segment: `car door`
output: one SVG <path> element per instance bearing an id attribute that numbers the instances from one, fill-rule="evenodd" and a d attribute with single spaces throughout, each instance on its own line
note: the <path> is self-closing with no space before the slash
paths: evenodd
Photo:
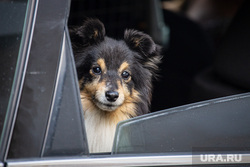
<path id="1" fill-rule="evenodd" d="M 7 92 L 6 95 L 2 94 L 1 98 L 5 99 L 1 105 L 1 126 L 2 130 L 1 143 L 1 159 L 3 163 L 7 159 L 12 159 L 49 156 L 56 155 L 82 155 L 88 152 L 86 141 L 83 117 L 81 110 L 81 106 L 73 58 L 69 38 L 67 27 L 67 20 L 69 12 L 70 1 L 35 1 L 19 1 L 1 2 L 1 7 L 7 9 L 2 11 L 6 16 L 11 17 L 12 11 L 17 8 L 23 12 L 20 29 L 17 37 L 12 34 L 8 36 L 2 36 L 7 40 L 2 42 L 2 48 L 7 50 L 1 62 L 13 63 L 17 66 L 10 66 L 6 65 L 2 67 L 8 72 L 10 68 L 13 68 L 12 83 L 6 83 L 4 79 L 2 83 L 10 86 L 8 87 L 1 85 L 1 89 Z M 11 36 L 20 39 L 15 51 L 12 55 L 16 57 L 15 61 L 8 58 L 9 54 L 11 48 L 4 48 L 4 44 L 9 44 L 6 42 Z M 18 16 L 18 11 L 12 15 Z M 19 9 L 20 5 L 24 8 Z"/>
<path id="2" fill-rule="evenodd" d="M 116 133 L 113 149 L 111 153 L 89 154 L 85 131 L 83 114 L 81 105 L 75 68 L 67 25 L 67 19 L 69 14 L 70 0 L 28 0 L 22 1 L 23 13 L 20 40 L 17 44 L 16 59 L 11 82 L 7 82 L 10 88 L 1 86 L 1 90 L 10 90 L 1 98 L 5 99 L 5 103 L 1 103 L 1 123 L 1 148 L 0 152 L 1 166 L 38 166 L 125 166 L 188 166 L 207 165 L 211 166 L 230 165 L 241 166 L 250 162 L 249 153 L 250 149 L 250 126 L 249 122 L 250 97 L 249 93 L 202 102 L 165 110 L 138 117 L 119 123 Z M 238 155 L 228 160 L 224 156 L 233 154 Z M 8 5 L 19 3 L 21 1 L 10 1 Z M 1 59 L 5 62 L 12 62 L 7 58 Z M 223 162 L 219 160 L 221 154 Z M 208 156 L 210 162 L 205 161 Z M 9 71 L 8 67 L 3 66 Z"/>

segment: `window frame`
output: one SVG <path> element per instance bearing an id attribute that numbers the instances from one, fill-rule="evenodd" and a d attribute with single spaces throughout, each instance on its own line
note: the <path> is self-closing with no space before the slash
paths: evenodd
<path id="1" fill-rule="evenodd" d="M 210 163 L 204 162 L 202 163 L 200 159 L 200 155 L 163 155 L 165 154 L 139 155 L 132 154 L 130 155 L 123 155 L 97 156 L 93 155 L 89 157 L 61 158 L 46 159 L 34 160 L 10 161 L 7 163 L 9 167 L 30 167 L 28 166 L 37 167 L 43 167 L 47 166 L 56 167 L 61 167 L 66 166 L 77 167 L 81 166 L 82 167 L 96 166 L 105 167 L 105 166 L 110 167 L 134 166 L 179 166 L 202 165 L 211 166 L 216 165 L 214 166 L 221 165 L 230 165 L 241 166 L 250 162 L 250 154 L 242 154 L 242 162 L 238 163 L 211 162 Z M 214 155 L 212 154 L 206 154 L 209 155 Z"/>

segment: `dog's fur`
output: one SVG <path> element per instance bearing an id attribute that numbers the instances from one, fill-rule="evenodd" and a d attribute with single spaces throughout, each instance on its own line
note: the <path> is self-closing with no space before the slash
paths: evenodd
<path id="1" fill-rule="evenodd" d="M 112 148 L 113 140 L 117 123 L 120 121 L 143 114 L 148 113 L 151 101 L 152 79 L 156 74 L 161 57 L 160 54 L 160 47 L 154 43 L 150 36 L 135 30 L 125 30 L 123 40 L 115 40 L 105 36 L 105 29 L 103 23 L 96 19 L 87 19 L 82 26 L 71 29 L 70 33 L 73 49 L 78 77 L 82 104 L 85 118 L 85 123 L 89 147 L 91 153 L 96 152 L 110 152 Z"/>

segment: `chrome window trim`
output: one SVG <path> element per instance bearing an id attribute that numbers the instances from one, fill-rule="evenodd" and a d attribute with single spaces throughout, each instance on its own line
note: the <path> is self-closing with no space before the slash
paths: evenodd
<path id="1" fill-rule="evenodd" d="M 87 166 L 103 167 L 107 166 L 108 167 L 134 166 L 166 166 L 189 165 L 202 165 L 231 164 L 245 164 L 250 163 L 250 154 L 242 154 L 242 161 L 237 163 L 233 162 L 208 162 L 210 163 L 200 161 L 200 155 L 162 155 L 156 156 L 158 155 L 152 156 L 134 156 L 128 155 L 116 157 L 101 157 L 79 158 L 65 159 L 67 158 L 61 159 L 45 159 L 30 161 L 11 161 L 7 162 L 7 166 L 10 167 L 60 167 L 64 166 L 79 167 L 89 167 Z M 229 154 L 221 154 L 223 157 Z M 206 155 L 212 155 L 211 153 Z"/>

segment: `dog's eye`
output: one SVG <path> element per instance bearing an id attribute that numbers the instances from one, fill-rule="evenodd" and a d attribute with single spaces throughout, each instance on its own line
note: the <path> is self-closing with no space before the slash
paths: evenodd
<path id="1" fill-rule="evenodd" d="M 128 79 L 130 77 L 130 73 L 126 71 L 123 71 L 121 75 L 123 79 Z"/>
<path id="2" fill-rule="evenodd" d="M 102 71 L 100 67 L 93 67 L 92 70 L 95 74 L 101 74 Z"/>

